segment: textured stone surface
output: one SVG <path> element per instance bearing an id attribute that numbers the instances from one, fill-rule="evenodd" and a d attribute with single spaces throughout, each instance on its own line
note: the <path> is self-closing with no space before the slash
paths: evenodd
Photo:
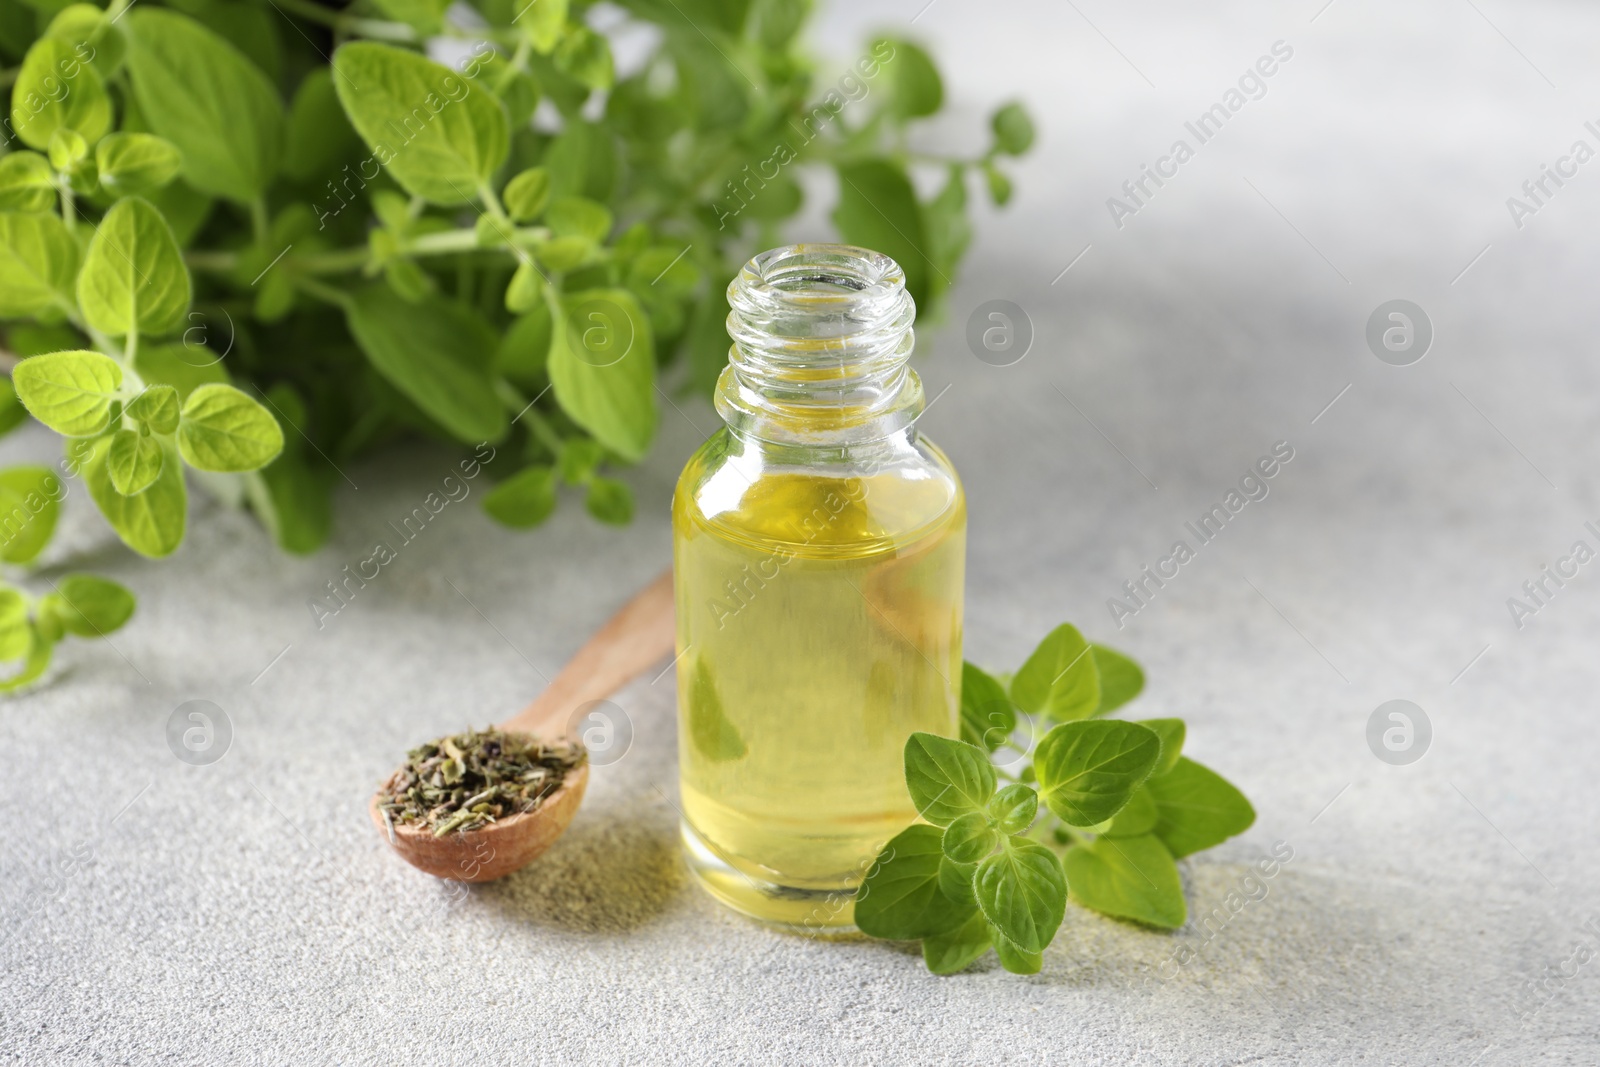
<path id="1" fill-rule="evenodd" d="M 0 707 L 6 840 L 0 876 L 0 1063 L 708 1063 L 1592 1063 L 1600 1058 L 1600 962 L 1527 990 L 1563 967 L 1596 900 L 1595 654 L 1600 578 L 1593 563 L 1517 630 L 1505 602 L 1600 519 L 1594 431 L 1598 174 L 1584 169 L 1517 230 L 1504 201 L 1585 132 L 1600 14 L 1574 4 L 1282 5 L 967 5 L 935 0 L 914 25 L 945 61 L 955 112 L 938 129 L 966 137 L 1001 98 L 1025 97 L 1042 123 L 1010 211 L 985 219 L 944 325 L 922 330 L 923 373 L 937 401 L 922 423 L 964 471 L 972 502 L 969 657 L 1003 669 L 1064 617 L 1142 658 L 1152 678 L 1141 709 L 1190 719 L 1189 751 L 1240 783 L 1261 812 L 1254 830 L 1183 865 L 1193 913 L 1219 904 L 1257 855 L 1283 840 L 1295 859 L 1219 933 L 1150 934 L 1073 908 L 1038 977 L 1015 978 L 993 963 L 938 980 L 904 947 L 780 937 L 723 912 L 684 881 L 677 859 L 671 675 L 620 694 L 637 734 L 627 757 L 598 771 L 570 834 L 532 870 L 458 898 L 399 862 L 366 824 L 366 796 L 411 742 L 518 708 L 613 609 L 668 561 L 667 505 L 676 468 L 716 419 L 700 402 L 666 411 L 660 448 L 634 473 L 641 518 L 627 531 L 598 530 L 572 501 L 545 531 L 518 536 L 455 504 L 319 633 L 304 602 L 440 481 L 453 459 L 425 448 L 347 470 L 334 543 L 310 560 L 283 559 L 247 517 L 197 503 L 190 543 L 167 565 L 138 563 L 108 535 L 76 485 L 48 572 L 92 566 L 137 589 L 141 611 L 114 645 L 65 645 L 48 687 Z M 1104 603 L 1279 440 L 1296 451 L 1270 488 L 1117 633 Z M 1104 204 L 1280 38 L 1294 57 L 1119 230 Z M 1028 309 L 1037 340 L 1016 367 L 987 367 L 966 351 L 961 327 L 977 303 L 998 297 Z M 1421 303 L 1438 330 L 1432 352 L 1410 368 L 1379 363 L 1362 340 L 1368 314 L 1396 296 Z M 231 751 L 212 767 L 179 764 L 162 737 L 171 709 L 188 698 L 219 703 L 236 731 Z M 1432 749 L 1411 767 L 1380 763 L 1363 739 L 1369 713 L 1390 698 L 1415 700 L 1433 722 Z M 823 44 L 848 56 L 870 28 L 905 23 L 917 5 L 828 5 Z M 6 440 L 6 460 L 53 454 L 47 434 Z"/>

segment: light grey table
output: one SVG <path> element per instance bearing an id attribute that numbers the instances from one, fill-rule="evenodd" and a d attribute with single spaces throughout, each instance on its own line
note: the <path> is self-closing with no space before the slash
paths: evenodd
<path id="1" fill-rule="evenodd" d="M 677 858 L 671 675 L 620 694 L 635 731 L 628 755 L 599 771 L 571 833 L 532 870 L 461 897 L 403 865 L 370 830 L 362 805 L 408 743 L 519 707 L 605 616 L 668 561 L 667 505 L 678 464 L 715 423 L 708 406 L 666 411 L 660 447 L 631 477 L 642 506 L 631 529 L 598 529 L 573 505 L 532 536 L 497 529 L 469 502 L 452 506 L 320 632 L 305 603 L 440 481 L 451 460 L 425 448 L 347 472 L 334 542 L 311 560 L 283 559 L 248 518 L 199 502 L 190 543 L 166 566 L 144 565 L 116 544 L 75 489 L 51 565 L 98 568 L 137 589 L 141 611 L 112 647 L 66 646 L 49 687 L 0 707 L 6 845 L 0 879 L 0 1060 L 9 1063 L 1244 1063 L 1590 1064 L 1600 1060 L 1600 1004 L 1594 913 L 1600 564 L 1590 563 L 1518 628 L 1506 603 L 1600 520 L 1595 439 L 1599 161 L 1586 164 L 1517 227 L 1506 202 L 1600 117 L 1599 12 L 1573 3 L 1283 4 L 991 5 L 828 5 L 821 43 L 844 58 L 876 27 L 914 25 L 944 59 L 955 113 L 928 137 L 970 138 L 997 101 L 1025 97 L 1042 125 L 1008 212 L 985 215 L 945 326 L 923 330 L 921 370 L 938 400 L 923 422 L 964 471 L 972 503 L 968 654 L 1006 668 L 1063 618 L 1132 652 L 1150 669 L 1144 712 L 1188 717 L 1191 752 L 1242 784 L 1261 814 L 1249 834 L 1183 865 L 1195 914 L 1221 904 L 1255 858 L 1282 841 L 1294 859 L 1218 932 L 1147 933 L 1073 908 L 1038 977 L 1011 977 L 992 963 L 940 980 L 902 947 L 780 937 L 725 913 L 684 881 Z M 1294 460 L 1119 631 L 1105 603 L 1280 440 Z M 962 338 L 966 316 L 992 298 L 1024 307 L 1036 334 L 1027 358 L 1002 369 L 975 360 Z M 221 763 L 192 767 L 174 760 L 162 732 L 175 705 L 193 698 L 225 708 L 235 736 Z M 1436 338 L 1412 366 L 1381 363 L 1363 337 L 1372 311 L 1396 297 L 1422 306 Z M 1368 716 L 1391 698 L 1421 706 L 1433 732 L 1421 761 L 1392 767 L 1368 749 Z M 1294 53 L 1202 146 L 1183 124 L 1195 120 L 1281 39 Z M 1186 136 L 1195 152 L 1117 228 L 1105 201 Z M 6 441 L 6 460 L 53 454 L 47 434 Z"/>

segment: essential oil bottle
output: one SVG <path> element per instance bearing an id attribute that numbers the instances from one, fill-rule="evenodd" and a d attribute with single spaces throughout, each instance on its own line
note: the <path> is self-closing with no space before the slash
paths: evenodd
<path id="1" fill-rule="evenodd" d="M 760 921 L 800 929 L 850 929 L 854 893 L 882 844 L 917 818 L 903 776 L 903 746 L 913 731 L 958 735 L 966 520 L 963 489 L 948 459 L 916 429 L 926 395 L 910 365 L 915 309 L 898 264 L 880 253 L 841 245 L 795 245 L 752 258 L 729 288 L 731 352 L 716 391 L 716 407 L 726 424 L 690 458 L 675 489 L 674 520 L 682 834 L 690 868 L 717 899 Z"/>

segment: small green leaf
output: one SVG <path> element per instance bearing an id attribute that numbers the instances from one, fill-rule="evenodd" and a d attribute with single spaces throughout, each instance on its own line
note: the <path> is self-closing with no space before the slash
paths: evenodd
<path id="1" fill-rule="evenodd" d="M 612 227 L 612 214 L 605 206 L 583 197 L 563 196 L 551 201 L 545 211 L 545 222 L 558 237 L 579 237 L 598 243 L 606 237 Z"/>
<path id="2" fill-rule="evenodd" d="M 906 289 L 920 307 L 925 301 L 928 292 L 930 269 L 924 250 L 927 246 L 921 209 L 906 171 L 900 164 L 883 158 L 838 166 L 839 202 L 831 216 L 844 242 L 873 249 L 891 257 L 904 271 Z"/>
<path id="3" fill-rule="evenodd" d="M 30 647 L 23 667 L 20 672 L 0 681 L 0 692 L 12 692 L 17 691 L 31 684 L 43 675 L 48 668 L 52 657 L 54 642 L 34 627 L 29 627 Z"/>
<path id="4" fill-rule="evenodd" d="M 578 437 L 564 440 L 558 460 L 558 470 L 562 481 L 573 485 L 588 484 L 604 456 L 604 449 L 592 439 Z"/>
<path id="5" fill-rule="evenodd" d="M 1182 756 L 1171 772 L 1150 780 L 1149 785 L 1160 816 L 1154 831 L 1175 857 L 1179 858 L 1211 847 L 1248 829 L 1256 819 L 1253 807 L 1237 788 L 1208 767 Z"/>
<path id="6" fill-rule="evenodd" d="M 946 829 L 942 838 L 942 847 L 947 858 L 962 864 L 975 864 L 995 849 L 1000 843 L 1002 837 L 992 828 L 988 815 L 984 812 L 970 812 L 953 820 Z"/>
<path id="7" fill-rule="evenodd" d="M 1034 761 L 1042 798 L 1051 811 L 1071 826 L 1090 827 L 1110 819 L 1126 804 L 1157 763 L 1161 752 L 1160 741 L 1153 731 L 1135 724 L 1116 720 L 1094 720 L 1067 723 L 1053 728 L 1039 744 Z"/>
<path id="8" fill-rule="evenodd" d="M 631 522 L 634 512 L 634 502 L 631 490 L 625 483 L 614 479 L 596 476 L 588 484 L 585 496 L 585 506 L 590 515 L 599 521 L 612 525 L 626 525 Z"/>
<path id="9" fill-rule="evenodd" d="M 614 70 L 611 52 L 606 38 L 584 26 L 578 26 L 571 29 L 556 48 L 554 58 L 556 67 L 575 81 L 591 90 L 602 90 L 610 88 L 614 81 Z"/>
<path id="10" fill-rule="evenodd" d="M 991 123 L 996 151 L 1017 157 L 1028 151 L 1035 137 L 1034 125 L 1026 110 L 1018 103 L 1011 103 L 1001 107 L 992 116 Z"/>
<path id="11" fill-rule="evenodd" d="M 950 931 L 925 938 L 923 942 L 924 962 L 932 973 L 943 975 L 958 973 L 974 963 L 988 951 L 992 944 L 989 925 L 980 912 L 974 911 L 963 924 Z"/>
<path id="12" fill-rule="evenodd" d="M 229 41 L 181 13 L 142 6 L 128 13 L 130 41 L 128 67 L 136 99 L 151 131 L 175 145 L 182 158 L 181 173 L 187 184 L 203 193 L 247 204 L 264 194 L 278 170 L 282 159 L 285 118 L 281 97 L 269 77 Z"/>
<path id="13" fill-rule="evenodd" d="M 33 149 L 47 149 L 56 130 L 74 130 L 91 145 L 110 129 L 113 117 L 111 103 L 100 76 L 82 56 L 74 44 L 60 38 L 46 36 L 34 42 L 24 58 L 11 89 L 11 124 L 17 135 Z"/>
<path id="14" fill-rule="evenodd" d="M 889 110 L 902 119 L 933 115 L 943 106 L 942 81 L 929 54 L 921 48 L 902 39 L 874 41 L 873 54 L 878 55 L 887 47 L 893 50 L 891 58 L 884 63 L 884 70 L 887 74 L 890 95 Z"/>
<path id="15" fill-rule="evenodd" d="M 973 884 L 977 868 L 977 861 L 964 863 L 952 860 L 947 853 L 939 867 L 939 885 L 941 890 L 952 902 L 977 908 Z"/>
<path id="16" fill-rule="evenodd" d="M 176 176 L 181 166 L 182 158 L 172 143 L 158 136 L 142 133 L 114 133 L 101 140 L 96 147 L 96 161 L 100 182 L 114 195 L 141 195 L 165 185 Z"/>
<path id="17" fill-rule="evenodd" d="M 285 173 L 302 182 L 315 182 L 339 172 L 343 163 L 356 156 L 362 143 L 349 122 L 338 98 L 331 66 L 319 65 L 309 71 L 296 89 L 287 117 L 286 140 L 282 166 Z M 404 198 L 390 190 L 379 190 L 400 200 L 404 206 Z"/>
<path id="18" fill-rule="evenodd" d="M 58 195 L 49 161 L 39 153 L 28 151 L 15 151 L 0 158 L 0 211 L 39 212 L 49 211 L 55 204 Z"/>
<path id="19" fill-rule="evenodd" d="M 1162 749 L 1161 758 L 1151 773 L 1152 778 L 1165 775 L 1176 767 L 1185 740 L 1186 728 L 1183 720 L 1175 718 L 1160 718 L 1156 719 L 1138 720 L 1139 724 L 1153 730 L 1161 741 Z"/>
<path id="20" fill-rule="evenodd" d="M 107 457 L 107 467 L 112 484 L 117 491 L 125 496 L 131 496 L 141 492 L 156 481 L 163 463 L 163 450 L 158 439 L 129 429 L 120 429 L 113 434 Z"/>
<path id="21" fill-rule="evenodd" d="M 507 183 L 502 193 L 503 206 L 513 219 L 520 222 L 530 222 L 538 218 L 545 209 L 550 197 L 550 175 L 545 167 L 533 167 L 520 172 Z"/>
<path id="22" fill-rule="evenodd" d="M 991 163 L 985 162 L 982 167 L 990 197 L 994 204 L 998 206 L 1003 206 L 1008 203 L 1012 195 L 1013 189 L 1011 180 L 1001 171 Z"/>
<path id="23" fill-rule="evenodd" d="M 943 295 L 953 281 L 959 263 L 971 241 L 972 230 L 967 210 L 966 173 L 962 164 L 951 164 L 946 183 L 938 194 L 922 208 L 922 213 L 927 242 L 925 248 L 931 267 L 928 297 L 936 310 L 942 302 Z M 919 305 L 919 315 L 925 310 Z"/>
<path id="24" fill-rule="evenodd" d="M 1100 703 L 1100 688 L 1097 670 L 1089 645 L 1076 628 L 1064 623 L 1051 632 L 1030 655 L 1011 682 L 1010 695 L 1023 710 L 1033 714 L 1043 714 L 1060 721 L 1085 719 L 1092 715 Z"/>
<path id="25" fill-rule="evenodd" d="M 125 411 L 127 415 L 145 424 L 152 431 L 159 434 L 173 434 L 179 426 L 181 399 L 177 389 L 171 385 L 154 384 L 147 387 L 127 405 Z"/>
<path id="26" fill-rule="evenodd" d="M 505 308 L 514 314 L 523 314 L 543 305 L 543 296 L 546 285 L 544 277 L 532 260 L 519 263 L 505 291 Z"/>
<path id="27" fill-rule="evenodd" d="M 990 933 L 997 954 L 1004 969 L 1011 973 L 1027 975 L 1038 973 L 1042 966 L 1042 952 L 1029 952 L 1025 951 L 1006 938 L 1001 932 L 991 926 Z"/>
<path id="28" fill-rule="evenodd" d="M 170 385 L 178 391 L 180 402 L 201 385 L 214 382 L 227 383 L 229 378 L 221 357 L 203 345 L 184 342 L 167 344 L 140 343 L 134 359 L 134 368 L 147 383 Z"/>
<path id="29" fill-rule="evenodd" d="M 1101 645 L 1091 645 L 1091 654 L 1096 666 L 1099 681 L 1100 699 L 1094 715 L 1105 715 L 1134 699 L 1143 689 L 1145 680 L 1143 671 L 1135 661 L 1120 652 Z"/>
<path id="30" fill-rule="evenodd" d="M 0 586 L 0 661 L 9 662 L 21 659 L 32 649 L 34 640 L 33 632 L 28 620 L 28 598 L 19 591 L 10 587 Z"/>
<path id="31" fill-rule="evenodd" d="M 388 18 L 408 24 L 418 31 L 424 38 L 437 36 L 443 25 L 445 9 L 449 6 L 449 0 L 375 0 L 375 5 Z"/>
<path id="32" fill-rule="evenodd" d="M 83 574 L 70 574 L 56 583 L 54 591 L 43 599 L 42 604 L 58 617 L 65 631 L 76 636 L 91 638 L 104 636 L 120 629 L 133 614 L 136 604 L 133 594 L 116 582 L 100 577 Z"/>
<path id="33" fill-rule="evenodd" d="M 136 196 L 119 200 L 106 214 L 91 239 L 77 283 L 78 302 L 88 326 L 114 336 L 123 336 L 135 330 L 142 334 L 167 334 L 182 324 L 191 298 L 190 277 L 171 229 L 156 207 Z"/>
<path id="34" fill-rule="evenodd" d="M 1100 838 L 1087 844 L 1075 845 L 1066 852 L 1063 862 L 1073 901 L 1102 913 L 1169 929 L 1184 925 L 1187 912 L 1180 878 L 1171 854 L 1156 836 L 1149 834 L 1125 838 Z"/>
<path id="35" fill-rule="evenodd" d="M 75 307 L 75 290 L 80 258 L 79 246 L 60 219 L 52 214 L 7 213 L 0 213 L 0 318 L 47 317 L 58 319 L 68 310 Z"/>
<path id="36" fill-rule="evenodd" d="M 107 12 L 90 3 L 73 3 L 60 9 L 50 21 L 43 35 L 60 39 L 73 46 L 76 54 L 91 64 L 104 80 L 110 78 L 119 69 L 125 54 L 126 45 L 116 21 L 106 22 Z M 50 0 L 51 6 L 56 6 L 56 0 Z"/>
<path id="37" fill-rule="evenodd" d="M 262 404 L 230 385 L 210 384 L 195 389 L 182 405 L 177 444 L 183 459 L 196 469 L 223 472 L 253 471 L 265 466 L 283 450 L 284 436 L 277 420 Z"/>
<path id="38" fill-rule="evenodd" d="M 1153 794 L 1147 784 L 1135 791 L 1128 803 L 1111 821 L 1110 825 L 1102 832 L 1109 837 L 1127 837 L 1143 835 L 1154 830 L 1158 821 L 1158 811 Z"/>
<path id="39" fill-rule="evenodd" d="M 301 454 L 302 448 L 286 445 L 285 451 L 267 467 L 243 476 L 249 505 L 285 551 L 302 555 L 312 553 L 327 541 L 332 529 L 331 486 L 338 473 L 320 455 L 308 460 Z M 289 406 L 285 396 L 286 386 L 273 386 L 269 394 L 280 409 Z M 295 427 L 286 417 L 280 417 L 280 425 Z"/>
<path id="40" fill-rule="evenodd" d="M 516 24 L 528 38 L 537 52 L 547 55 L 554 50 L 561 37 L 566 25 L 569 4 L 567 0 L 532 0 L 515 20 Z"/>
<path id="41" fill-rule="evenodd" d="M 915 732 L 906 742 L 904 753 L 905 772 L 908 791 L 920 815 L 939 826 L 947 826 L 960 816 L 970 812 L 981 812 L 995 791 L 995 772 L 985 752 L 973 745 L 923 732 Z"/>
<path id="42" fill-rule="evenodd" d="M 939 888 L 939 869 L 943 856 L 940 844 L 941 832 L 935 827 L 919 824 L 907 828 L 888 842 L 869 871 L 857 894 L 853 919 L 860 930 L 870 936 L 884 939 L 907 940 L 931 937 L 957 929 L 970 917 L 972 909 L 948 899 Z"/>
<path id="43" fill-rule="evenodd" d="M 60 501 L 68 490 L 56 472 L 46 467 L 22 466 L 0 470 L 0 561 L 11 564 L 29 564 L 37 558 L 51 539 L 60 514 Z"/>
<path id="44" fill-rule="evenodd" d="M 494 387 L 488 365 L 497 344 L 493 333 L 479 314 L 462 304 L 437 298 L 413 304 L 384 286 L 375 284 L 357 292 L 346 313 L 352 334 L 372 365 L 395 387 L 457 439 L 467 443 L 501 440 L 508 428 L 508 415 Z"/>
<path id="45" fill-rule="evenodd" d="M 522 529 L 541 525 L 554 511 L 557 505 L 555 470 L 549 466 L 533 466 L 524 469 L 493 488 L 484 497 L 482 507 L 491 518 L 505 526 Z"/>
<path id="46" fill-rule="evenodd" d="M 98 352 L 78 350 L 31 357 L 17 364 L 12 374 L 12 381 L 22 402 L 35 417 L 56 432 L 69 437 L 91 436 L 102 431 L 108 423 L 111 408 L 123 379 L 121 367 L 112 359 Z"/>
<path id="47" fill-rule="evenodd" d="M 987 805 L 987 813 L 994 821 L 995 828 L 1002 834 L 1012 835 L 1025 833 L 1036 817 L 1038 806 L 1038 794 L 1026 785 L 1013 783 L 999 790 Z"/>
<path id="48" fill-rule="evenodd" d="M 735 725 L 727 716 L 708 661 L 704 656 L 697 656 L 689 678 L 687 705 L 688 731 L 695 757 L 713 763 L 721 763 L 742 759 L 748 752 L 744 739 Z"/>
<path id="49" fill-rule="evenodd" d="M 654 344 L 648 321 L 633 295 L 624 290 L 605 288 L 560 296 L 565 328 L 553 331 L 548 368 L 557 401 L 569 416 L 615 454 L 631 462 L 643 458 L 657 426 Z"/>
<path id="50" fill-rule="evenodd" d="M 992 752 L 1001 747 L 1016 728 L 1015 708 L 1000 683 L 972 663 L 963 662 L 960 710 L 962 740 Z"/>
<path id="51" fill-rule="evenodd" d="M 548 302 L 541 301 L 506 327 L 492 364 L 495 371 L 515 383 L 535 390 L 542 389 L 547 381 L 547 361 L 551 344 L 552 320 Z"/>
<path id="52" fill-rule="evenodd" d="M 351 122 L 388 172 L 408 192 L 436 204 L 448 206 L 471 202 L 507 157 L 510 127 L 501 101 L 449 68 L 415 53 L 377 42 L 360 41 L 343 45 L 333 55 L 336 90 Z"/>
<path id="53" fill-rule="evenodd" d="M 1033 842 L 1010 839 L 1002 850 L 979 863 L 975 878 L 975 894 L 985 917 L 1005 937 L 1024 952 L 1042 952 L 1050 943 L 1064 917 L 1067 887 L 1060 862 L 1049 848 Z"/>
<path id="54" fill-rule="evenodd" d="M 50 164 L 56 170 L 65 173 L 71 171 L 88 156 L 89 145 L 82 135 L 71 129 L 62 128 L 56 130 L 51 136 L 47 151 Z"/>
<path id="55" fill-rule="evenodd" d="M 171 554 L 182 543 L 187 517 L 187 497 L 179 457 L 174 446 L 165 443 L 162 469 L 155 482 L 141 493 L 130 497 L 119 494 L 111 483 L 107 461 L 110 438 L 102 438 L 90 446 L 81 470 L 90 496 L 112 527 L 129 547 L 148 557 L 161 558 Z"/>

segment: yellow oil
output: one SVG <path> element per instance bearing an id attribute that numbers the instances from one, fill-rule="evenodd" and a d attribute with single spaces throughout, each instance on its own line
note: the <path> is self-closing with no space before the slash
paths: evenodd
<path id="1" fill-rule="evenodd" d="M 894 470 L 838 478 L 813 471 L 762 470 L 720 461 L 715 437 L 685 469 L 674 504 L 681 791 L 689 865 L 713 894 L 737 910 L 775 925 L 822 930 L 851 926 L 853 892 L 883 844 L 916 818 L 903 778 L 903 746 L 914 730 L 954 736 L 958 728 L 965 529 L 964 495 L 946 460 L 926 441 L 916 446 L 929 461 L 916 471 Z"/>

